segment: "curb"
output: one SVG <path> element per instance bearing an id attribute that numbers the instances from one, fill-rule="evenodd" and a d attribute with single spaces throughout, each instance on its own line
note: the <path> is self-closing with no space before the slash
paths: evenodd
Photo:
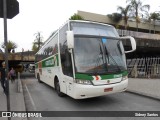
<path id="1" fill-rule="evenodd" d="M 133 90 L 128 90 L 124 91 L 126 92 L 137 95 L 146 97 L 152 99 L 160 101 L 160 97 L 149 94 L 137 91 Z"/>
<path id="2" fill-rule="evenodd" d="M 20 93 L 24 92 L 22 90 L 22 84 L 20 79 L 18 79 L 17 85 L 18 84 L 17 88 L 17 92 Z"/>
<path id="3" fill-rule="evenodd" d="M 18 71 L 18 81 L 17 85 L 18 83 L 17 89 L 18 93 L 22 93 L 23 92 L 22 89 L 22 85 L 20 77 L 20 73 Z"/>
<path id="4" fill-rule="evenodd" d="M 24 92 L 22 88 L 22 82 L 20 78 L 18 78 L 17 87 L 17 92 L 20 94 L 22 94 L 23 100 L 24 106 L 23 104 L 24 110 L 25 113 L 26 109 L 26 108 L 24 96 Z M 26 117 L 20 119 L 27 120 L 29 119 Z"/>

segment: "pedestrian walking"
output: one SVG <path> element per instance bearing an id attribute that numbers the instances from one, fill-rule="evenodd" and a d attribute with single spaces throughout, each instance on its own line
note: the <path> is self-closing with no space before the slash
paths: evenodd
<path id="1" fill-rule="evenodd" d="M 6 93 L 6 84 L 5 86 L 6 80 L 5 82 L 6 78 L 6 75 L 5 62 L 2 62 L 2 68 L 0 68 L 0 77 L 1 85 L 3 89 L 4 93 Z"/>
<path id="2" fill-rule="evenodd" d="M 10 77 L 12 83 L 16 81 L 15 80 L 16 74 L 14 69 L 12 68 L 14 67 L 12 67 L 9 73 L 9 77 Z"/>

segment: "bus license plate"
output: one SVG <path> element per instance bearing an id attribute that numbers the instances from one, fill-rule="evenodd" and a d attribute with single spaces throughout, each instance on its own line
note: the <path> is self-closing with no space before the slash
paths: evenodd
<path id="1" fill-rule="evenodd" d="M 105 87 L 104 92 L 108 92 L 113 90 L 113 88 L 106 88 Z"/>

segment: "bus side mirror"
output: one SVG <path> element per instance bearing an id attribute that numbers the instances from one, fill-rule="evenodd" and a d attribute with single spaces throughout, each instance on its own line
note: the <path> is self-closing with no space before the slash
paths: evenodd
<path id="1" fill-rule="evenodd" d="M 129 53 L 132 52 L 136 50 L 136 42 L 134 38 L 130 36 L 124 36 L 126 37 L 121 37 L 122 40 L 130 40 L 131 45 L 132 49 L 133 50 L 125 51 L 125 53 Z"/>
<path id="2" fill-rule="evenodd" d="M 67 41 L 68 49 L 70 49 L 74 48 L 74 36 L 73 31 L 66 31 L 67 37 Z"/>

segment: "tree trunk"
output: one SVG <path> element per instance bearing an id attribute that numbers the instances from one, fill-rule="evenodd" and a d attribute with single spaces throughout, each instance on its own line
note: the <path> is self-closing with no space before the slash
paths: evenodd
<path id="1" fill-rule="evenodd" d="M 150 25 L 151 27 L 151 22 L 149 22 L 149 33 L 151 33 L 151 30 Z"/>
<path id="2" fill-rule="evenodd" d="M 11 49 L 8 49 L 8 53 L 11 53 Z"/>
<path id="3" fill-rule="evenodd" d="M 138 31 L 138 20 L 136 23 L 137 33 Z"/>

